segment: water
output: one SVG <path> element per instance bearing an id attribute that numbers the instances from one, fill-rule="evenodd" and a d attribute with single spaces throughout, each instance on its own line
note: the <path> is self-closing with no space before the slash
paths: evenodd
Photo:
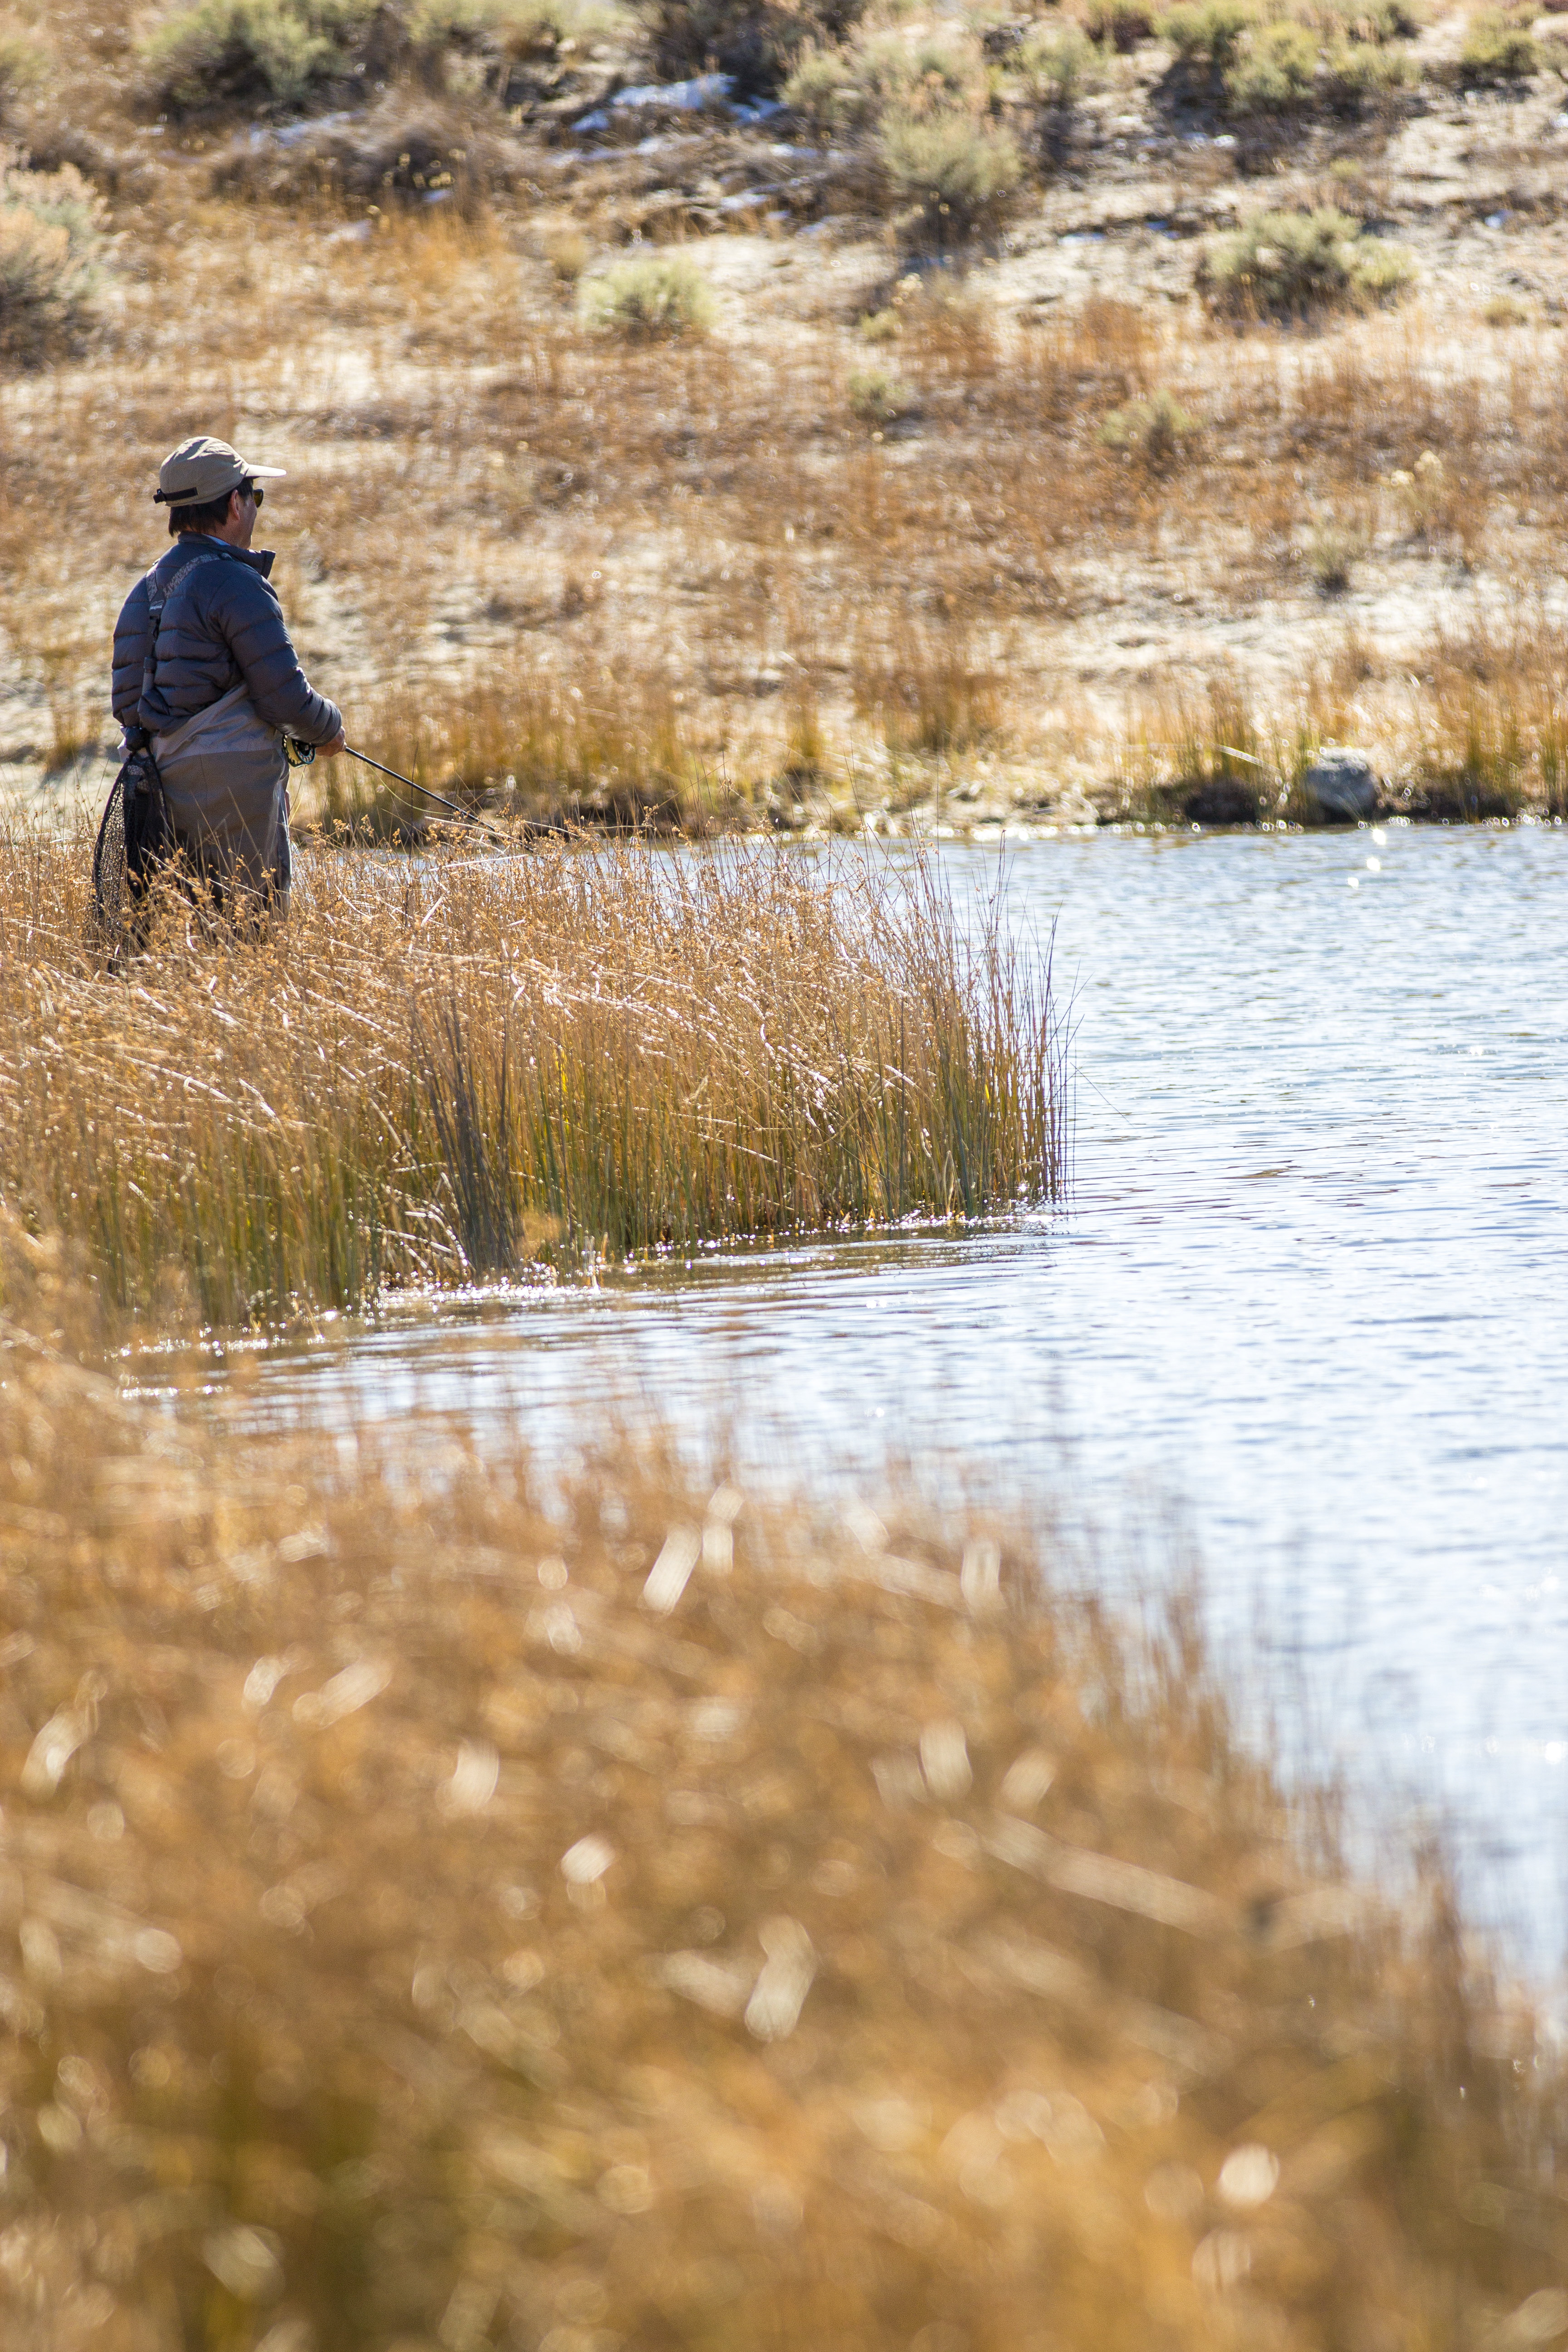
<path id="1" fill-rule="evenodd" d="M 1394 827 L 1344 835 L 1064 839 L 1030 845 L 1010 857 L 1009 918 L 1030 938 L 1057 922 L 1056 972 L 1075 994 L 1076 1181 L 1070 1210 L 984 1230 L 709 1254 L 693 1265 L 448 1308 L 266 1360 L 258 1394 L 267 1417 L 406 1414 L 416 1403 L 522 1425 L 545 1447 L 604 1422 L 609 1395 L 637 1391 L 693 1437 L 725 1420 L 742 1448 L 816 1483 L 906 1452 L 933 1473 L 966 1462 L 1004 1489 L 1065 1492 L 1070 1525 L 1182 1522 L 1206 1564 L 1211 1610 L 1222 1637 L 1246 1633 L 1266 1685 L 1307 1688 L 1315 1738 L 1363 1790 L 1419 1792 L 1454 1822 L 1471 1893 L 1543 1949 L 1560 1937 L 1568 1842 L 1568 1324 L 1562 1304 L 1568 1257 L 1568 836 L 1547 829 L 1437 831 Z M 947 853 L 958 893 L 994 884 L 995 853 Z"/>

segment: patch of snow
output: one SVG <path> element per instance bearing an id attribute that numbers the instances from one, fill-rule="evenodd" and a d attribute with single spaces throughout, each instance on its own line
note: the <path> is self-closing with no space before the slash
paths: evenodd
<path id="1" fill-rule="evenodd" d="M 341 110 L 320 117 L 304 119 L 274 127 L 269 133 L 262 132 L 263 139 L 270 137 L 271 142 L 287 149 L 295 146 L 316 132 L 334 129 L 349 121 L 352 118 L 347 110 Z"/>
<path id="2" fill-rule="evenodd" d="M 656 107 L 681 110 L 699 110 L 710 106 L 728 103 L 734 78 L 727 73 L 713 72 L 685 80 L 660 85 L 643 85 L 623 89 L 615 95 L 610 104 L 616 109 Z"/>

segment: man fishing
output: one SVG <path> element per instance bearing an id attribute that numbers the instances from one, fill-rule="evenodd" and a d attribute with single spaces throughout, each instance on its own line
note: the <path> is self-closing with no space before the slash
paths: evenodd
<path id="1" fill-rule="evenodd" d="M 252 464 L 222 440 L 203 436 L 185 441 L 163 464 L 153 500 L 168 509 L 173 546 L 130 593 L 114 632 L 112 707 L 132 751 L 149 744 L 163 787 L 174 851 L 231 916 L 287 908 L 290 873 L 286 735 L 330 758 L 345 750 L 342 713 L 308 683 L 268 578 L 275 555 L 250 548 L 265 481 L 283 478 L 283 469 Z"/>

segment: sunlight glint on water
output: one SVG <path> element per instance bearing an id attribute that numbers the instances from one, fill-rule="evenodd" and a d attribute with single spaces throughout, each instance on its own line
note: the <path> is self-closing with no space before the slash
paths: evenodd
<path id="1" fill-rule="evenodd" d="M 1222 1627 L 1258 1639 L 1282 1689 L 1304 1685 L 1317 1735 L 1369 1789 L 1408 1780 L 1454 1808 L 1476 1893 L 1554 1943 L 1568 1850 L 1568 835 L 1392 830 L 1340 836 L 1063 840 L 1025 846 L 1010 862 L 1013 919 L 1057 934 L 1057 976 L 1075 992 L 1078 1134 L 1073 1213 L 968 1236 L 911 1236 L 724 1255 L 602 1286 L 535 1293 L 270 1359 L 258 1391 L 262 1411 L 331 1415 L 342 1399 L 401 1417 L 416 1401 L 483 1418 L 514 1412 L 546 1448 L 617 1391 L 643 1395 L 692 1433 L 728 1420 L 748 1451 L 811 1472 L 872 1465 L 892 1446 L 936 1463 L 967 1454 L 1007 1486 L 1043 1480 L 1070 1491 L 1072 1517 L 1118 1527 L 1173 1512 L 1198 1542 Z M 994 882 L 995 853 L 949 853 L 955 891 Z"/>

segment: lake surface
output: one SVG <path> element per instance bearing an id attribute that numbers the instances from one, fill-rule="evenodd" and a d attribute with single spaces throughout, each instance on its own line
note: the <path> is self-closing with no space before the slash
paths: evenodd
<path id="1" fill-rule="evenodd" d="M 1205 1564 L 1212 1618 L 1265 1699 L 1276 1696 L 1363 1791 L 1419 1795 L 1453 1822 L 1472 1894 L 1547 1959 L 1560 1956 L 1568 1853 L 1568 835 L 1548 828 L 1439 830 L 1392 827 L 1338 835 L 1059 838 L 1007 852 L 1008 919 L 1032 942 L 1055 927 L 1058 991 L 1073 998 L 1077 1164 L 1068 1207 L 997 1227 L 707 1254 L 693 1264 L 450 1306 L 265 1358 L 250 1406 L 268 1420 L 405 1415 L 416 1406 L 524 1429 L 547 1450 L 611 1419 L 616 1395 L 645 1397 L 695 1445 L 723 1423 L 744 1457 L 801 1483 L 873 1481 L 889 1454 L 909 1454 L 932 1477 L 1061 1496 L 1073 1553 L 1119 1576 L 1140 1532 L 1154 1574 L 1190 1539 Z M 966 847 L 942 853 L 960 898 L 996 887 L 998 853 Z"/>

